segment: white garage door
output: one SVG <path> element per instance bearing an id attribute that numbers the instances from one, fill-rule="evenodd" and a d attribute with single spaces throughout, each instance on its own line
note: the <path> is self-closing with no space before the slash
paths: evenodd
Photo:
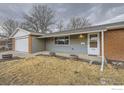
<path id="1" fill-rule="evenodd" d="M 19 38 L 21 39 L 16 39 L 15 42 L 15 51 L 26 52 L 28 52 L 28 38 Z"/>

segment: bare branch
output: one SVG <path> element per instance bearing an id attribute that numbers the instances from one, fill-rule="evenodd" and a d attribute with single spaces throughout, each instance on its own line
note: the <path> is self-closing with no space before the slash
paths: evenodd
<path id="1" fill-rule="evenodd" d="M 46 5 L 34 5 L 30 14 L 29 15 L 25 14 L 24 17 L 25 21 L 26 19 L 25 26 L 26 24 L 25 28 L 32 30 L 32 31 L 46 33 L 48 31 L 50 26 L 54 24 L 55 24 L 54 18 L 55 16 L 55 12 L 50 8 Z"/>
<path id="2" fill-rule="evenodd" d="M 64 29 L 64 25 L 63 20 L 60 20 L 57 25 L 57 29 L 60 31 L 63 31 Z"/>
<path id="3" fill-rule="evenodd" d="M 91 24 L 87 18 L 83 17 L 72 17 L 70 20 L 70 21 L 67 27 L 69 29 L 74 29 L 81 28 L 91 25 Z"/>
<path id="4" fill-rule="evenodd" d="M 12 34 L 14 32 L 12 31 L 16 31 L 15 30 L 19 25 L 19 23 L 13 19 L 8 18 L 3 22 L 2 26 L 3 30 L 8 34 L 8 36 Z"/>

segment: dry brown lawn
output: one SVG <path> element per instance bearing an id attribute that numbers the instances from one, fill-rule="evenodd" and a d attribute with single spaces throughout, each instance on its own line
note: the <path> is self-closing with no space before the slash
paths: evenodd
<path id="1" fill-rule="evenodd" d="M 100 72 L 100 66 L 98 65 L 89 65 L 88 63 L 80 61 L 76 61 L 68 59 L 62 59 L 55 57 L 41 56 L 37 56 L 37 57 L 25 59 L 15 60 L 14 61 L 0 62 L 0 84 L 9 85 L 98 85 L 105 84 L 110 85 L 117 84 L 124 84 L 124 70 L 122 69 L 115 69 L 110 65 L 108 65 L 105 69 L 103 73 Z"/>

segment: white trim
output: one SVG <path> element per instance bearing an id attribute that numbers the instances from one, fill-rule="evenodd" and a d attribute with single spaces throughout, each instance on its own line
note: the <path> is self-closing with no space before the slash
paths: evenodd
<path id="1" fill-rule="evenodd" d="M 88 55 L 93 55 L 89 53 L 90 45 L 90 38 L 89 40 L 90 37 L 89 36 L 93 34 L 97 34 L 98 38 L 97 36 L 97 48 L 98 54 L 95 55 L 99 56 L 100 56 L 100 33 L 99 32 L 97 33 L 88 33 L 87 40 L 87 44 L 88 42 L 87 47 Z M 96 53 L 93 54 L 94 56 L 95 54 Z"/>
<path id="2" fill-rule="evenodd" d="M 102 62 L 101 67 L 101 71 L 103 71 L 104 65 L 104 31 L 102 31 L 101 33 L 102 41 L 101 39 L 102 43 L 101 46 L 102 44 Z"/>
<path id="3" fill-rule="evenodd" d="M 30 36 L 28 35 L 23 35 L 25 36 L 15 37 L 15 39 L 19 39 L 28 38 Z"/>
<path id="4" fill-rule="evenodd" d="M 70 36 L 66 36 L 69 38 L 69 44 L 55 44 L 55 38 L 57 37 L 54 37 L 54 45 L 57 46 L 70 46 Z M 64 36 L 58 36 L 61 37 L 66 37 Z"/>
<path id="5" fill-rule="evenodd" d="M 16 28 L 16 29 L 10 36 L 10 38 L 14 37 L 17 32 L 21 30 L 25 32 L 28 32 L 29 34 L 32 33 L 28 31 L 20 28 Z"/>
<path id="6" fill-rule="evenodd" d="M 124 28 L 124 25 L 120 25 L 118 26 L 119 25 L 116 26 L 112 27 L 114 26 L 105 27 L 108 29 L 113 29 Z"/>
<path id="7" fill-rule="evenodd" d="M 44 35 L 40 37 L 37 38 L 43 38 L 56 37 L 67 36 L 72 35 L 85 34 L 90 33 L 94 33 L 101 32 L 101 30 L 96 30 L 94 31 L 90 31 L 78 32 L 68 33 L 57 35 L 44 36 Z M 107 29 L 103 29 L 103 31 L 107 31 Z M 46 33 L 46 35 L 47 35 L 47 34 Z"/>
<path id="8" fill-rule="evenodd" d="M 18 30 L 21 30 L 18 28 L 16 28 L 14 32 L 11 34 L 9 38 L 11 38 L 16 34 Z"/>

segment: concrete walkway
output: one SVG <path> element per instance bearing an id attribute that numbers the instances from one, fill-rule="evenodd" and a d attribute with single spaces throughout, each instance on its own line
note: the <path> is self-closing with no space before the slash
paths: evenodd
<path id="1" fill-rule="evenodd" d="M 13 57 L 17 57 L 24 58 L 33 57 L 35 55 L 23 52 L 11 51 L 6 51 L 4 52 L 0 52 L 0 59 L 2 59 L 2 55 L 7 54 L 13 54 Z"/>
<path id="2" fill-rule="evenodd" d="M 50 51 L 43 51 L 35 53 L 32 54 L 23 52 L 11 51 L 8 51 L 4 52 L 0 52 L 0 59 L 2 59 L 2 55 L 5 54 L 13 54 L 14 58 L 15 57 L 25 58 L 34 57 L 41 54 L 44 55 L 49 55 Z M 75 54 L 81 59 L 83 59 L 88 60 L 92 62 L 93 61 L 101 62 L 101 57 L 95 56 L 90 56 L 82 54 Z M 70 58 L 70 55 L 72 54 L 67 53 L 63 53 L 57 52 L 56 55 Z"/>
<path id="3" fill-rule="evenodd" d="M 88 60 L 92 61 L 96 61 L 101 62 L 101 57 L 95 56 L 90 56 L 82 54 L 76 54 L 79 58 Z M 42 54 L 43 55 L 49 55 L 50 52 L 48 51 L 42 51 L 40 52 L 35 53 L 32 55 L 36 55 L 34 56 Z M 56 55 L 66 57 L 70 57 L 71 54 L 67 53 L 63 53 L 57 52 Z"/>

